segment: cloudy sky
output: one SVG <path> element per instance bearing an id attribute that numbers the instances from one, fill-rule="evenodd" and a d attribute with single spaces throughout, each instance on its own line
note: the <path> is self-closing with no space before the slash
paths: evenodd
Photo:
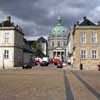
<path id="1" fill-rule="evenodd" d="M 10 15 L 11 17 L 12 15 L 12 19 L 16 24 L 20 24 L 23 28 L 26 36 L 33 36 L 37 35 L 41 36 L 43 35 L 47 36 L 48 33 L 55 22 L 57 16 L 62 16 L 63 20 L 64 20 L 64 24 L 66 27 L 67 28 L 78 20 L 82 18 L 84 16 L 88 16 L 88 18 L 89 18 L 95 22 L 98 21 L 100 21 L 100 0 L 0 0 L 0 21 L 4 20 L 6 16 Z"/>

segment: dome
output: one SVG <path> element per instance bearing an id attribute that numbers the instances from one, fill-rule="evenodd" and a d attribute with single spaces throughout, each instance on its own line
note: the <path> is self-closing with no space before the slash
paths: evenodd
<path id="1" fill-rule="evenodd" d="M 56 23 L 49 34 L 50 37 L 64 37 L 66 32 L 66 30 L 64 26 L 63 27 L 63 23 L 61 17 L 58 17 L 56 21 Z"/>

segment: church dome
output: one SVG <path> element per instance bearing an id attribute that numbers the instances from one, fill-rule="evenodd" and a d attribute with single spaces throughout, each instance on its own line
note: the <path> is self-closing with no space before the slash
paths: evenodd
<path id="1" fill-rule="evenodd" d="M 63 23 L 61 17 L 58 17 L 56 21 L 56 23 L 49 34 L 49 37 L 64 37 L 66 33 L 66 30 L 64 26 L 63 27 Z"/>

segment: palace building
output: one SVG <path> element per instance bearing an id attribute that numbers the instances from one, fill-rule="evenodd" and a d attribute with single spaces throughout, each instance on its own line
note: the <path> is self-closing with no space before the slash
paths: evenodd
<path id="1" fill-rule="evenodd" d="M 68 51 L 67 53 L 68 57 L 67 62 L 71 64 L 74 68 L 75 67 L 79 68 L 80 64 L 82 64 L 84 69 L 97 69 L 97 66 L 100 62 L 100 52 L 99 54 L 100 48 L 100 25 L 98 24 L 96 24 L 91 21 L 85 17 L 84 17 L 82 22 L 77 22 L 76 26 L 75 24 L 73 28 L 71 28 L 69 35 L 68 33 L 68 38 L 67 45 Z"/>
<path id="2" fill-rule="evenodd" d="M 6 20 L 0 23 L 0 69 L 11 69 L 16 67 L 19 66 L 21 67 L 24 63 L 29 62 L 29 60 L 32 54 L 32 51 L 28 50 L 30 49 L 26 47 L 26 42 L 24 42 L 24 34 L 21 27 L 18 26 L 20 25 L 13 25 L 15 24 L 11 22 L 11 18 L 9 15 Z M 27 54 L 27 58 L 26 56 Z"/>
<path id="3" fill-rule="evenodd" d="M 64 60 L 65 62 L 66 58 L 66 51 L 67 37 L 67 33 L 66 29 L 63 24 L 62 18 L 60 17 L 58 17 L 56 21 L 56 23 L 52 29 L 51 30 L 49 34 L 48 35 L 48 54 L 50 58 L 54 58 L 58 57 Z"/>

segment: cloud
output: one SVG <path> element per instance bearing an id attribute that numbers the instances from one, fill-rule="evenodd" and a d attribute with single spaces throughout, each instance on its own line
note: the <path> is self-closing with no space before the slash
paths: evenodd
<path id="1" fill-rule="evenodd" d="M 96 22 L 99 21 L 100 21 L 100 6 L 98 6 L 94 9 L 92 9 L 94 10 L 90 12 L 89 17 Z"/>
<path id="2" fill-rule="evenodd" d="M 19 24 L 24 28 L 25 34 L 25 35 L 29 36 L 28 35 L 32 36 L 37 35 L 47 35 L 51 28 L 55 22 L 57 16 L 62 16 L 64 20 L 64 24 L 66 27 L 66 28 L 73 24 L 74 23 L 82 17 L 85 16 L 90 16 L 88 17 L 94 20 L 94 21 L 98 21 L 99 19 L 100 14 L 99 13 L 100 11 L 99 0 L 75 0 L 77 1 L 71 0 L 37 0 L 0 0 L 0 21 L 2 20 L 4 16 L 11 15 L 13 19 L 12 19 L 15 23 Z"/>

